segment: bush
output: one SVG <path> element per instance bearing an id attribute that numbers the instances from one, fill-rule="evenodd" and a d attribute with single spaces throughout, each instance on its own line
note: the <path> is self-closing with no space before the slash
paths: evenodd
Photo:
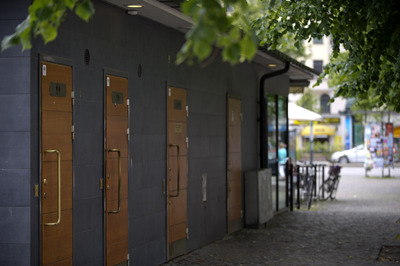
<path id="1" fill-rule="evenodd" d="M 318 142 L 317 141 L 313 143 L 313 154 L 318 154 L 322 156 L 327 160 L 330 160 L 331 154 L 336 151 L 334 147 L 330 147 L 329 143 L 325 142 L 324 143 Z M 298 160 L 304 160 L 306 157 L 307 161 L 309 158 L 310 148 L 310 143 L 304 143 L 304 144 L 302 149 L 297 149 L 296 152 L 296 156 Z"/>

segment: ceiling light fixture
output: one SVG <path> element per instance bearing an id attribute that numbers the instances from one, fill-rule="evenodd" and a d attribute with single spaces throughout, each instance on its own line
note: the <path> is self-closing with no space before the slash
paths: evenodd
<path id="1" fill-rule="evenodd" d="M 127 5 L 128 8 L 142 8 L 143 6 L 144 5 L 133 4 L 131 5 Z"/>
<path id="2" fill-rule="evenodd" d="M 138 11 L 136 10 L 129 10 L 128 9 L 127 14 L 130 15 L 134 16 L 138 14 Z"/>
<path id="3" fill-rule="evenodd" d="M 268 64 L 268 67 L 276 67 L 278 65 L 274 64 Z"/>

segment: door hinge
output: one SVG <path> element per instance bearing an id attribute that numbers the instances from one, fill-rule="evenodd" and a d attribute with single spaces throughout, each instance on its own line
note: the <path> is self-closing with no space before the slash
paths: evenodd
<path id="1" fill-rule="evenodd" d="M 186 114 L 188 118 L 189 112 L 189 110 L 187 109 L 189 109 L 187 105 L 186 108 Z"/>
<path id="2" fill-rule="evenodd" d="M 131 100 L 127 99 L 127 106 L 131 105 L 130 104 L 130 101 Z"/>
<path id="3" fill-rule="evenodd" d="M 130 130 L 131 129 L 127 128 L 127 136 L 128 142 L 130 139 Z"/>
<path id="4" fill-rule="evenodd" d="M 243 116 L 241 112 L 240 115 L 240 120 L 243 121 Z"/>
<path id="5" fill-rule="evenodd" d="M 73 106 L 74 104 L 74 91 L 71 91 L 71 96 L 72 102 L 71 100 Z"/>
<path id="6" fill-rule="evenodd" d="M 189 145 L 189 141 L 187 136 L 186 138 L 186 142 L 187 148 L 188 150 Z"/>
<path id="7" fill-rule="evenodd" d="M 100 189 L 103 190 L 104 188 L 104 179 L 102 178 L 100 178 Z"/>
<path id="8" fill-rule="evenodd" d="M 190 229 L 186 228 L 186 238 L 189 239 L 189 230 Z"/>
<path id="9" fill-rule="evenodd" d="M 168 91 L 168 95 L 170 98 L 171 94 L 171 88 L 169 88 Z"/>
<path id="10" fill-rule="evenodd" d="M 35 197 L 39 197 L 39 186 L 40 185 L 36 184 L 34 186 L 34 195 Z"/>
<path id="11" fill-rule="evenodd" d="M 74 140 L 74 125 L 71 126 L 72 140 Z"/>

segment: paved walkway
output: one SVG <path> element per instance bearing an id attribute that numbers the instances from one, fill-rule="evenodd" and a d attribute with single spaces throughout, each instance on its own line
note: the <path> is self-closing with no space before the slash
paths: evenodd
<path id="1" fill-rule="evenodd" d="M 379 168 L 368 173 L 371 178 L 364 178 L 365 173 L 363 168 L 353 167 L 344 167 L 342 171 L 342 176 L 339 187 L 336 201 L 316 202 L 310 211 L 303 210 L 284 213 L 273 218 L 267 225 L 266 229 L 244 229 L 240 232 L 171 261 L 168 265 L 339 265 L 396 265 L 400 262 L 377 261 L 382 246 L 400 246 L 400 239 L 396 241 L 396 236 L 400 234 L 400 169 L 391 170 L 392 178 L 375 178 L 381 176 L 382 172 Z M 398 248 L 393 257 L 400 257 Z"/>

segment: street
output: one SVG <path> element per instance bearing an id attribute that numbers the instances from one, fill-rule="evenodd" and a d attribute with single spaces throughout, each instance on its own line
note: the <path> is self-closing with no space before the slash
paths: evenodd
<path id="1" fill-rule="evenodd" d="M 225 238 L 171 261 L 166 265 L 328 265 L 342 264 L 347 265 L 391 265 L 399 262 L 400 256 L 400 240 L 395 240 L 400 233 L 400 169 L 391 169 L 391 178 L 381 178 L 382 169 L 374 169 L 367 174 L 371 177 L 366 178 L 364 167 L 343 167 L 341 173 L 341 178 L 337 194 L 336 200 L 323 202 L 314 201 L 312 208 L 308 211 L 304 209 L 288 212 L 275 216 L 263 229 L 252 229 L 246 228 L 234 235 Z"/>

